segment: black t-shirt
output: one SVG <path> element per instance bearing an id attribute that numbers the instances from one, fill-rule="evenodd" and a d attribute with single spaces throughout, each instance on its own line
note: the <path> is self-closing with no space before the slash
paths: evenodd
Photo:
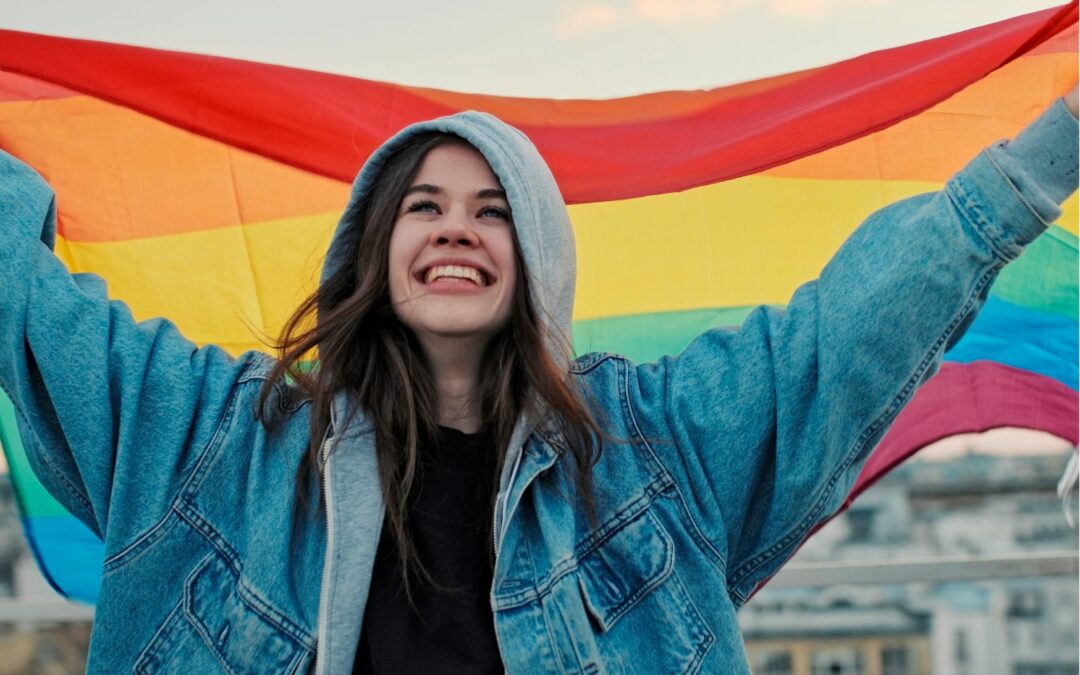
<path id="1" fill-rule="evenodd" d="M 384 525 L 376 556 L 360 641 L 353 669 L 354 673 L 486 674 L 503 672 L 489 601 L 492 578 L 491 499 L 494 486 L 495 452 L 489 437 L 483 434 L 468 434 L 440 426 L 441 437 L 436 446 L 423 451 L 417 485 L 409 502 L 410 530 L 422 560 L 435 582 L 448 592 L 415 582 L 412 586 L 414 609 L 410 606 L 402 586 L 397 554 L 388 526 Z"/>

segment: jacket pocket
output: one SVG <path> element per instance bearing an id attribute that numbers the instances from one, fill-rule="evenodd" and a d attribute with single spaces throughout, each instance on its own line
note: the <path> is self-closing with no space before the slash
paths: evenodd
<path id="1" fill-rule="evenodd" d="M 579 581 L 584 601 L 589 613 L 603 631 L 609 631 L 622 615 L 669 577 L 675 564 L 672 540 L 647 511 L 643 515 L 624 527 L 602 545 L 592 551 L 580 561 Z"/>
<path id="2" fill-rule="evenodd" d="M 676 673 L 696 672 L 716 638 L 689 596 L 675 569 L 675 551 L 672 539 L 650 511 L 646 510 L 579 560 L 577 578 L 582 600 L 594 627 L 596 648 L 599 655 L 598 672 L 625 672 Z"/>
<path id="3" fill-rule="evenodd" d="M 297 673 L 310 660 L 312 652 L 301 639 L 303 632 L 249 590 L 231 566 L 216 551 L 203 559 L 187 579 L 180 604 L 172 611 L 135 664 L 136 673 L 223 672 L 233 675 L 252 673 Z"/>

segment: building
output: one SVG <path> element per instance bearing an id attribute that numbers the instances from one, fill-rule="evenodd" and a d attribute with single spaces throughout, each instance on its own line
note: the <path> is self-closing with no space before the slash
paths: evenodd
<path id="1" fill-rule="evenodd" d="M 91 608 L 65 601 L 52 590 L 41 575 L 25 543 L 8 473 L 0 473 L 0 656 L 0 675 L 64 675 L 84 672 L 89 641 Z"/>
<path id="2" fill-rule="evenodd" d="M 902 569 L 888 564 L 916 560 L 928 580 L 889 585 L 887 576 L 874 585 L 844 585 L 842 573 L 829 586 L 797 588 L 775 583 L 762 590 L 741 612 L 740 619 L 754 673 L 776 675 L 923 675 L 1074 675 L 1080 670 L 1077 574 L 1041 576 L 995 575 L 985 560 L 1022 565 L 1051 554 L 1076 561 L 1077 531 L 1067 523 L 1055 488 L 1070 456 L 1064 453 L 1043 456 L 1007 457 L 972 454 L 944 461 L 910 460 L 862 495 L 849 511 L 828 524 L 802 548 L 786 568 Z"/>

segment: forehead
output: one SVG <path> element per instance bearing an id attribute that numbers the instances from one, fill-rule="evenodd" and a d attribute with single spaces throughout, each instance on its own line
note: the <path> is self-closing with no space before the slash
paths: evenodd
<path id="1" fill-rule="evenodd" d="M 450 191 L 460 189 L 471 192 L 491 188 L 501 188 L 501 184 L 480 152 L 466 142 L 450 142 L 438 146 L 429 151 L 423 159 L 412 182 L 413 185 L 422 184 L 431 184 Z"/>

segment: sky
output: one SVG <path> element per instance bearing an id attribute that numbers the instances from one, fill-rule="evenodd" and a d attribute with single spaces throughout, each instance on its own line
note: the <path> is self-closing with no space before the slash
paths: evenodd
<path id="1" fill-rule="evenodd" d="M 1060 0 L 697 0 L 556 0 L 517 2 L 489 0 L 353 2 L 277 0 L 188 0 L 171 3 L 149 0 L 0 0 L 0 27 L 19 30 L 227 56 L 335 72 L 365 78 L 461 91 L 558 98 L 602 98 L 661 90 L 705 88 L 822 65 L 870 51 L 931 38 L 1061 4 Z"/>

